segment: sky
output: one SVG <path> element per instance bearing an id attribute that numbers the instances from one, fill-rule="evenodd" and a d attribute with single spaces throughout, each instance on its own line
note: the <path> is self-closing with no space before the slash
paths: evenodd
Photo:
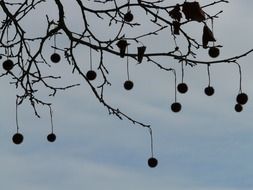
<path id="1" fill-rule="evenodd" d="M 135 85 L 133 90 L 128 92 L 123 89 L 123 83 L 126 78 L 126 69 L 125 60 L 107 55 L 105 61 L 110 71 L 109 78 L 113 85 L 105 90 L 105 98 L 109 102 L 134 118 L 140 121 L 151 125 L 154 136 L 154 155 L 159 161 L 157 168 L 149 168 L 146 161 L 150 156 L 150 137 L 147 129 L 109 115 L 107 111 L 97 100 L 93 95 L 85 82 L 78 76 L 71 74 L 71 67 L 64 61 L 51 67 L 51 73 L 63 74 L 63 79 L 56 84 L 64 84 L 80 82 L 80 86 L 58 93 L 53 99 L 47 98 L 52 102 L 54 129 L 58 139 L 53 143 L 47 142 L 46 137 L 51 131 L 49 111 L 47 107 L 39 107 L 41 118 L 37 119 L 27 101 L 19 107 L 19 120 L 20 130 L 24 136 L 24 142 L 18 146 L 13 144 L 11 138 L 16 131 L 15 118 L 15 106 L 16 88 L 9 84 L 11 78 L 7 77 L 0 80 L 2 88 L 0 102 L 0 188 L 11 190 L 52 190 L 86 189 L 93 190 L 101 189 L 120 190 L 136 189 L 141 190 L 163 190 L 167 189 L 180 190 L 251 190 L 253 186 L 252 178 L 253 172 L 253 167 L 251 163 L 253 158 L 253 130 L 251 122 L 253 109 L 252 66 L 252 54 L 238 61 L 242 68 L 242 89 L 249 95 L 249 100 L 242 113 L 235 113 L 234 108 L 239 87 L 239 80 L 238 67 L 234 64 L 218 64 L 211 67 L 211 83 L 215 90 L 215 96 L 207 97 L 203 91 L 208 83 L 206 66 L 200 65 L 185 68 L 185 79 L 189 87 L 189 93 L 177 96 L 183 107 L 181 113 L 173 113 L 170 109 L 170 105 L 173 101 L 173 73 L 165 73 L 146 61 L 139 65 L 130 60 L 130 76 Z M 235 1 L 231 0 L 229 4 L 220 4 L 210 11 L 224 10 L 214 26 L 217 43 L 223 45 L 220 58 L 231 57 L 242 53 L 252 48 L 252 32 L 251 19 L 253 15 L 251 8 L 253 4 L 250 0 Z M 43 25 L 37 22 L 43 18 L 35 16 L 47 10 L 49 15 L 53 17 L 57 15 L 53 6 L 48 6 L 45 2 L 45 6 L 35 11 L 29 22 L 24 22 L 23 26 L 34 30 L 35 34 L 42 31 Z M 167 43 L 174 43 L 161 34 L 158 38 L 145 41 L 148 46 L 147 51 L 154 49 L 164 49 Z M 70 10 L 68 20 L 69 26 L 78 30 L 80 26 L 78 22 L 78 12 L 70 11 L 75 9 L 75 5 L 66 0 L 64 2 Z M 166 66 L 176 68 L 180 74 L 180 66 L 175 60 L 162 58 L 157 60 Z M 88 53 L 78 48 L 76 54 L 80 61 L 86 63 L 83 67 L 87 69 L 88 61 Z M 202 29 L 196 23 L 186 29 L 190 32 L 197 35 Z M 149 29 L 142 17 L 138 18 L 139 13 L 134 9 L 133 13 L 138 21 L 143 21 L 144 26 L 141 30 Z M 198 56 L 200 60 L 211 60 L 205 51 L 199 51 Z M 93 31 L 102 31 L 102 23 L 96 23 Z M 59 37 L 57 44 L 62 47 L 65 43 L 64 38 Z M 125 27 L 128 36 L 133 35 L 137 32 Z M 100 38 L 107 37 L 110 33 L 99 32 Z M 47 91 L 42 88 L 40 96 L 44 97 Z M 52 51 L 49 47 L 45 52 L 49 57 Z M 94 56 L 94 67 L 99 58 Z M 203 0 L 199 3 L 213 2 Z M 179 42 L 179 46 L 183 46 L 183 42 Z"/>

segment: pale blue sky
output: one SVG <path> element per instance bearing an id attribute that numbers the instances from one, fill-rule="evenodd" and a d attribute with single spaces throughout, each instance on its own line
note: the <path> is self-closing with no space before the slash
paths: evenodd
<path id="1" fill-rule="evenodd" d="M 242 65 L 243 77 L 243 90 L 249 94 L 249 102 L 245 107 L 245 111 L 239 114 L 234 112 L 235 98 L 238 92 L 239 79 L 238 68 L 234 65 L 224 64 L 211 67 L 212 83 L 216 91 L 213 97 L 204 96 L 203 90 L 207 84 L 206 66 L 197 66 L 193 68 L 186 68 L 185 78 L 189 86 L 189 93 L 177 97 L 183 106 L 182 112 L 175 114 L 170 111 L 170 105 L 173 101 L 173 75 L 162 72 L 151 64 L 145 62 L 141 65 L 130 64 L 131 76 L 135 83 L 135 88 L 128 93 L 122 88 L 122 84 L 126 78 L 124 60 L 110 56 L 105 58 L 111 73 L 110 79 L 113 85 L 105 90 L 105 98 L 114 105 L 140 121 L 144 121 L 152 125 L 154 136 L 155 156 L 159 161 L 158 168 L 150 169 L 147 165 L 147 160 L 150 156 L 150 142 L 148 130 L 108 115 L 106 110 L 92 95 L 87 85 L 83 81 L 81 86 L 63 92 L 59 92 L 54 99 L 50 99 L 53 103 L 55 132 L 57 136 L 56 142 L 52 144 L 46 141 L 46 137 L 50 130 L 50 119 L 47 107 L 40 107 L 41 119 L 37 119 L 28 103 L 20 106 L 19 113 L 20 126 L 25 138 L 23 145 L 17 146 L 12 143 L 11 138 L 15 131 L 15 101 L 16 89 L 8 84 L 8 77 L 0 80 L 3 89 L 0 95 L 1 114 L 0 121 L 0 188 L 10 190 L 52 190 L 86 189 L 135 190 L 168 190 L 253 190 L 253 168 L 251 163 L 253 159 L 253 130 L 251 122 L 253 109 L 252 66 L 252 54 L 238 62 Z M 228 56 L 234 56 L 252 48 L 252 1 L 246 0 L 239 1 L 231 0 L 229 4 L 217 6 L 217 10 L 224 9 L 223 13 L 215 25 L 215 34 L 219 43 L 224 46 L 221 50 L 221 58 Z M 64 73 L 63 82 L 80 81 L 80 77 L 71 75 L 71 68 L 64 61 L 52 67 L 53 72 Z M 175 68 L 180 72 L 180 68 L 174 60 L 168 59 L 160 59 L 162 63 Z M 84 63 L 89 61 L 80 48 L 76 54 Z M 164 38 L 152 43 L 152 47 L 163 48 Z M 25 26 L 40 29 L 41 25 L 34 21 Z M 209 59 L 202 50 L 199 55 L 200 59 Z M 195 26 L 189 28 L 190 32 L 201 29 Z M 70 23 L 75 29 L 76 24 L 74 18 Z M 64 40 L 58 42 L 60 46 L 65 43 Z M 53 7 L 48 7 L 48 11 L 52 11 Z"/>

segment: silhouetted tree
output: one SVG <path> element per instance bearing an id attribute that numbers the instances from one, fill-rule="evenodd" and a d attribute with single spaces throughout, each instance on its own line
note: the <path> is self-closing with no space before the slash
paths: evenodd
<path id="1" fill-rule="evenodd" d="M 1 54 L 2 64 L 4 71 L 1 77 L 12 76 L 12 82 L 19 90 L 17 97 L 17 107 L 27 98 L 30 102 L 35 114 L 39 117 L 36 107 L 40 105 L 49 106 L 52 120 L 51 104 L 36 96 L 36 92 L 44 87 L 51 90 L 50 96 L 54 96 L 60 90 L 64 90 L 74 87 L 80 84 L 69 84 L 60 87 L 51 85 L 50 80 L 61 80 L 61 76 L 47 75 L 43 71 L 44 66 L 50 66 L 65 59 L 72 67 L 72 72 L 81 76 L 100 103 L 108 109 L 109 113 L 121 119 L 125 118 L 138 125 L 148 128 L 151 135 L 151 157 L 148 161 L 149 167 L 156 167 L 157 161 L 153 156 L 153 148 L 152 131 L 150 126 L 135 119 L 107 103 L 104 97 L 104 89 L 114 83 L 107 79 L 110 74 L 104 61 L 105 55 L 118 56 L 127 61 L 127 79 L 122 86 L 127 90 L 134 88 L 134 82 L 130 79 L 128 67 L 129 60 L 138 64 L 148 62 L 164 72 L 172 72 L 175 76 L 175 100 L 171 105 L 171 110 L 178 113 L 182 107 L 176 98 L 177 92 L 186 93 L 189 89 L 183 78 L 184 67 L 188 65 L 192 67 L 201 64 L 207 65 L 209 83 L 203 91 L 209 96 L 213 95 L 215 91 L 211 85 L 209 68 L 212 64 L 221 63 L 234 63 L 238 65 L 241 74 L 240 66 L 236 60 L 248 55 L 252 50 L 239 55 L 223 59 L 218 59 L 221 46 L 214 35 L 214 23 L 222 11 L 219 11 L 212 15 L 205 10 L 209 7 L 216 6 L 222 3 L 229 3 L 225 0 L 220 0 L 201 5 L 196 1 L 186 1 L 175 4 L 165 0 L 154 0 L 150 1 L 136 0 L 84 0 L 47 0 L 1 0 L 0 4 L 1 10 L 1 33 L 0 44 L 2 49 Z M 161 51 L 157 51 L 146 42 L 152 37 L 161 37 L 161 33 L 166 33 L 171 37 L 170 47 L 165 45 Z M 175 69 L 169 65 L 165 66 L 156 60 L 160 57 L 169 57 L 182 65 L 182 82 L 177 83 Z M 80 47 L 89 52 L 90 69 L 85 71 L 82 68 L 83 62 L 76 57 L 75 49 Z M 77 19 L 80 27 L 73 27 L 68 19 L 69 4 L 75 5 L 75 11 L 81 15 Z M 203 28 L 201 37 L 194 38 L 185 28 L 193 22 L 197 23 Z M 247 94 L 243 92 L 240 86 L 235 109 L 238 112 L 242 111 L 242 107 L 248 100 Z M 31 16 L 46 22 L 41 31 L 32 33 L 37 27 L 36 23 L 30 23 L 27 28 L 27 19 L 32 20 Z M 209 61 L 198 60 L 198 53 L 199 49 L 205 49 L 213 60 Z M 129 28 L 134 31 L 138 31 L 138 27 L 145 24 L 150 30 L 132 36 L 128 35 Z M 19 130 L 17 121 L 17 133 L 13 137 L 13 141 L 19 145 L 24 139 Z M 101 31 L 94 31 L 93 26 L 98 21 L 106 23 L 106 27 Z M 101 57 L 99 64 L 95 69 L 91 60 L 93 55 Z M 58 37 L 68 38 L 69 43 L 64 45 L 57 43 Z M 93 82 L 99 74 L 103 80 L 99 86 L 95 86 Z M 53 50 L 50 60 L 44 50 L 49 48 Z M 51 16 L 45 7 L 50 7 L 57 16 Z M 56 138 L 53 132 L 47 138 L 52 143 Z M 108 29 L 115 27 L 114 33 L 106 34 Z M 42 7 L 44 15 L 36 12 Z M 178 38 L 186 43 L 178 45 Z M 106 33 L 102 38 L 100 33 Z M 141 20 L 137 15 L 142 15 Z"/>

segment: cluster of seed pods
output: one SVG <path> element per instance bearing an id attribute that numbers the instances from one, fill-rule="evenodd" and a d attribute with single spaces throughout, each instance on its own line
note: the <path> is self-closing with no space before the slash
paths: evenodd
<path id="1" fill-rule="evenodd" d="M 241 112 L 243 109 L 243 105 L 245 105 L 248 101 L 248 95 L 241 90 L 241 83 L 240 85 L 240 91 L 236 97 L 236 104 L 234 108 L 236 112 Z M 209 82 L 208 86 L 204 89 L 204 93 L 208 96 L 210 96 L 214 95 L 215 91 L 214 87 L 210 85 L 210 73 L 209 69 L 210 65 L 208 65 L 208 72 Z M 208 53 L 210 57 L 215 58 L 219 56 L 220 51 L 218 47 L 212 46 L 211 48 L 210 46 Z M 177 91 L 182 94 L 184 94 L 188 91 L 188 87 L 186 83 L 182 82 L 177 85 Z M 175 102 L 171 104 L 171 110 L 174 112 L 180 112 L 182 107 L 182 106 L 179 102 Z M 241 76 L 241 70 L 239 64 L 238 64 L 240 72 L 240 78 Z"/>
<path id="2" fill-rule="evenodd" d="M 236 100 L 235 111 L 240 113 L 243 109 L 243 105 L 247 103 L 248 97 L 246 93 L 241 92 L 237 95 Z M 92 68 L 92 62 L 91 47 L 90 49 L 90 68 L 87 72 L 85 76 L 86 76 L 87 80 L 92 81 L 97 78 L 97 74 Z M 120 50 L 120 57 L 124 57 L 127 50 L 128 43 L 124 39 L 120 39 L 117 44 Z M 11 72 L 11 71 L 15 65 L 11 59 L 7 58 L 2 64 L 3 69 L 7 72 Z M 189 89 L 187 84 L 183 81 L 177 85 L 175 89 L 179 93 L 183 94 L 187 93 Z M 20 144 L 24 141 L 24 137 L 17 129 L 17 133 L 13 134 L 12 140 L 14 144 Z M 208 53 L 211 58 L 216 58 L 219 56 L 220 52 L 219 48 L 213 45 L 212 47 L 209 47 Z M 128 61 L 127 62 L 127 67 L 128 79 L 124 82 L 123 86 L 125 90 L 129 91 L 129 90 L 133 89 L 134 85 L 133 81 L 129 80 Z M 134 16 L 129 8 L 128 11 L 123 15 L 123 20 L 128 23 L 133 22 Z M 150 168 L 155 168 L 158 164 L 158 160 L 154 157 L 152 151 L 152 155 L 147 161 L 147 163 Z M 175 102 L 171 104 L 171 110 L 176 113 L 181 111 L 182 107 L 180 102 L 175 101 Z M 204 93 L 208 96 L 212 96 L 215 92 L 215 90 L 210 84 L 210 79 L 209 81 L 209 85 L 204 89 Z M 61 57 L 58 53 L 54 52 L 50 57 L 50 59 L 53 63 L 57 63 L 61 61 Z M 138 61 L 141 62 L 143 57 L 144 52 L 146 48 L 145 46 L 138 48 Z M 53 142 L 56 140 L 56 136 L 53 131 L 46 137 L 49 142 Z"/>
<path id="3" fill-rule="evenodd" d="M 18 132 L 14 134 L 12 138 L 13 143 L 18 145 L 22 143 L 24 139 L 24 137 L 22 133 Z M 51 133 L 47 135 L 47 140 L 50 142 L 54 142 L 56 139 L 56 135 L 53 133 Z"/>

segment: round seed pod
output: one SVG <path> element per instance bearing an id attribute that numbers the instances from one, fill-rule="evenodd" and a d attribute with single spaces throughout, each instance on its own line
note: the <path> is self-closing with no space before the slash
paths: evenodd
<path id="1" fill-rule="evenodd" d="M 176 113 L 181 111 L 182 106 L 181 105 L 179 102 L 174 102 L 171 106 L 171 110 Z"/>
<path id="2" fill-rule="evenodd" d="M 213 95 L 215 91 L 213 87 L 211 86 L 209 86 L 205 88 L 204 91 L 207 96 L 212 96 Z"/>
<path id="3" fill-rule="evenodd" d="M 128 11 L 124 16 L 124 21 L 129 22 L 131 22 L 132 21 L 134 17 L 132 13 L 130 12 L 132 11 Z"/>
<path id="4" fill-rule="evenodd" d="M 236 104 L 234 108 L 236 112 L 241 112 L 243 110 L 243 106 L 240 104 Z"/>
<path id="5" fill-rule="evenodd" d="M 47 136 L 47 140 L 50 142 L 54 142 L 56 139 L 56 135 L 53 133 L 52 133 Z"/>
<path id="6" fill-rule="evenodd" d="M 97 75 L 95 71 L 91 70 L 89 70 L 86 74 L 87 79 L 91 81 L 96 79 L 96 77 Z"/>
<path id="7" fill-rule="evenodd" d="M 3 70 L 4 69 L 7 71 L 9 71 L 13 69 L 14 65 L 13 61 L 9 59 L 8 59 L 4 61 L 2 65 L 3 66 Z"/>
<path id="8" fill-rule="evenodd" d="M 59 54 L 57 53 L 53 53 L 50 58 L 53 63 L 57 63 L 60 62 L 61 58 Z"/>
<path id="9" fill-rule="evenodd" d="M 188 91 L 188 87 L 186 83 L 182 83 L 178 84 L 177 88 L 178 92 L 182 93 L 183 94 L 187 92 Z"/>
<path id="10" fill-rule="evenodd" d="M 243 105 L 247 103 L 248 99 L 248 97 L 246 93 L 239 93 L 236 98 L 237 103 Z"/>
<path id="11" fill-rule="evenodd" d="M 124 88 L 127 90 L 131 90 L 133 88 L 134 84 L 132 81 L 128 80 L 124 82 Z"/>
<path id="12" fill-rule="evenodd" d="M 22 134 L 21 133 L 17 133 L 13 135 L 12 140 L 14 144 L 18 144 L 17 145 L 22 143 L 24 138 Z"/>
<path id="13" fill-rule="evenodd" d="M 152 157 L 148 159 L 148 166 L 151 168 L 155 168 L 158 164 L 158 160 L 156 158 Z"/>
<path id="14" fill-rule="evenodd" d="M 215 47 L 210 47 L 208 53 L 210 57 L 215 58 L 219 56 L 220 52 L 219 48 Z"/>

